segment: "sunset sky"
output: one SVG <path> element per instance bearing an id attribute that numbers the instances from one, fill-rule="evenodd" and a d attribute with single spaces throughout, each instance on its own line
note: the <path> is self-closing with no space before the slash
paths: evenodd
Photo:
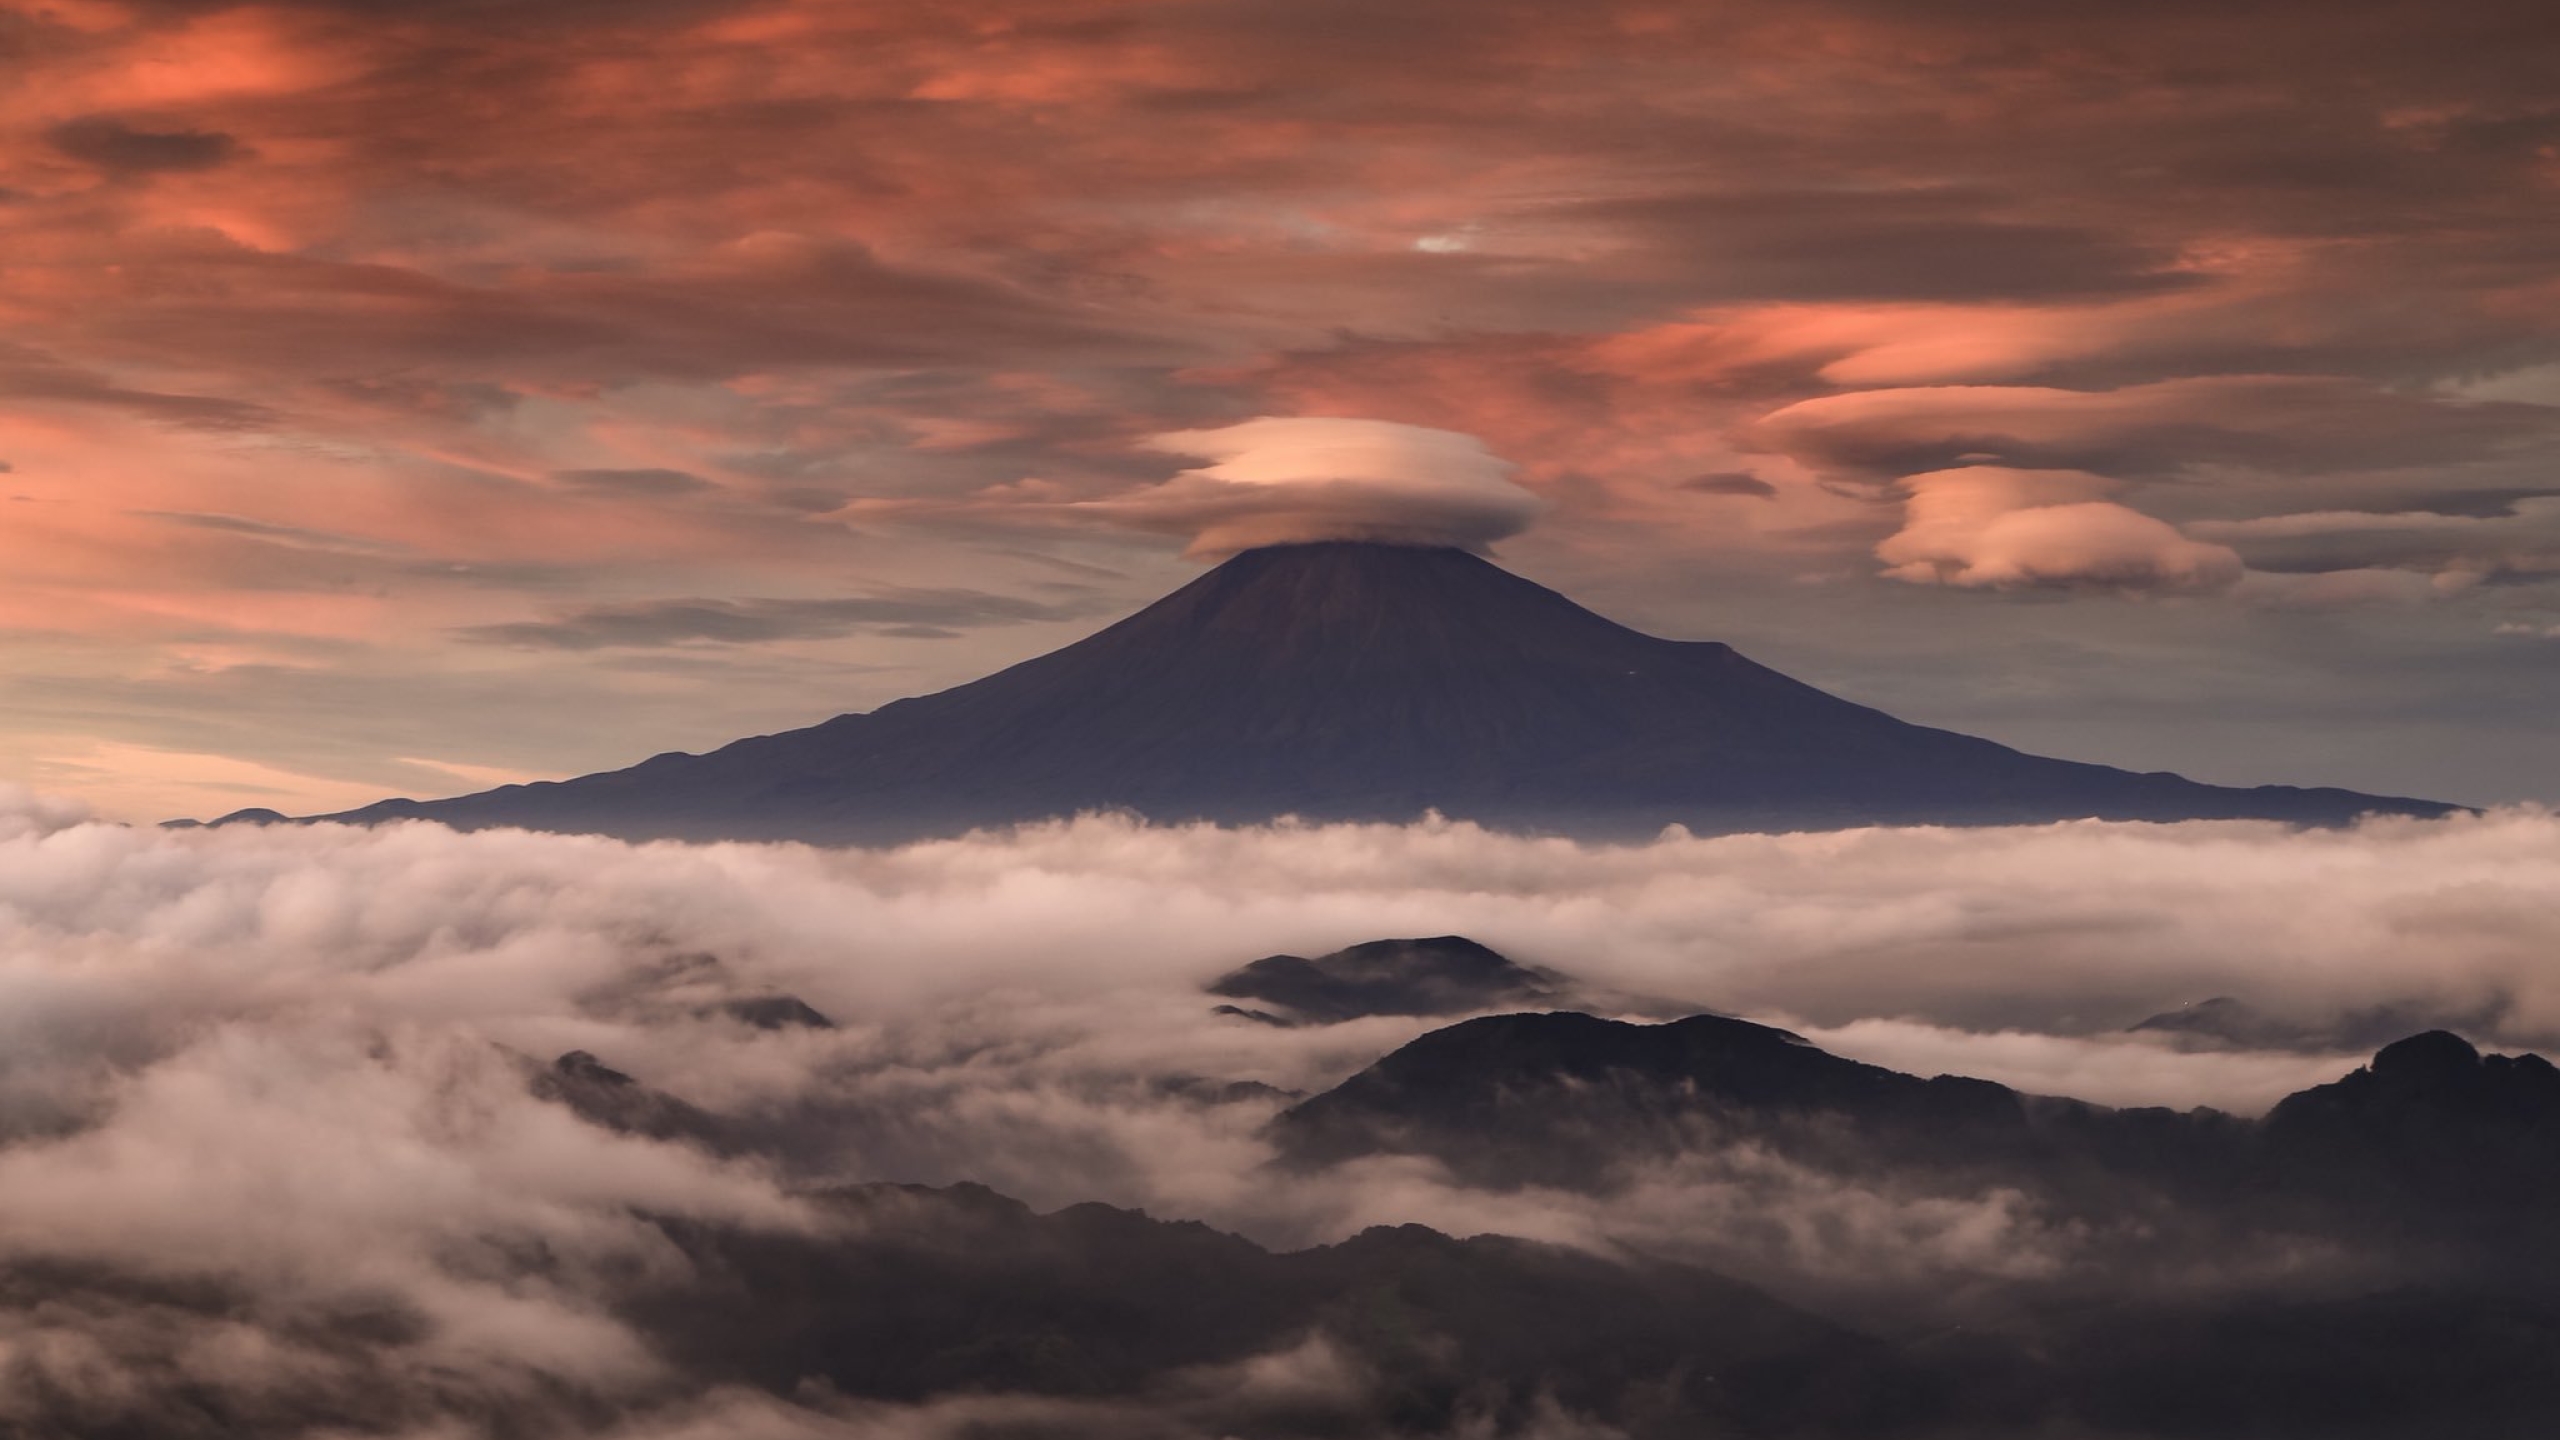
<path id="1" fill-rule="evenodd" d="M 1505 564 L 1644 630 L 1713 639 L 1858 701 L 2045 752 L 2226 782 L 2328 784 L 2478 803 L 2560 796 L 2560 15 L 2544 0 L 2091 3 L 1010 0 L 939 3 L 431 0 L 250 5 L 0 0 L 0 774 L 128 818 L 325 809 L 612 767 L 934 690 L 1072 640 L 1182 582 L 1220 548 L 1275 533 L 1215 487 L 1360 479 L 1431 505 L 1464 489 L 1467 525 Z"/>

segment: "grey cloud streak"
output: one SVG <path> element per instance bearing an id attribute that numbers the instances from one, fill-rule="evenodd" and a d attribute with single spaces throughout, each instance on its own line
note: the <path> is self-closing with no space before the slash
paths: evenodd
<path id="1" fill-rule="evenodd" d="M 2334 377 L 2227 376 L 2090 391 L 2021 386 L 1945 386 L 1855 392 L 1801 402 L 1766 416 L 1756 427 L 1771 446 L 1841 479 L 1870 478 L 1944 467 L 1977 455 L 2020 466 L 2085 468 L 2123 476 L 2157 476 L 2220 463 L 2305 475 L 2479 459 L 2515 449 L 2560 429 L 2560 411 L 2539 405 L 2473 402 L 2402 393 Z"/>
<path id="2" fill-rule="evenodd" d="M 111 117 L 89 117 L 56 126 L 47 136 L 60 152 L 118 177 L 166 172 L 186 173 L 217 168 L 236 157 L 240 148 L 235 137 L 224 133 L 188 130 L 164 131 L 137 129 Z"/>
<path id="3" fill-rule="evenodd" d="M 623 469 L 588 468 L 558 471 L 553 477 L 575 489 L 603 495 L 650 498 L 662 498 L 700 492 L 714 488 L 709 481 L 687 472 L 660 468 Z"/>
<path id="4" fill-rule="evenodd" d="M 914 590 L 874 596 L 823 598 L 674 599 L 600 605 L 573 610 L 548 620 L 500 623 L 466 628 L 457 633 L 477 643 L 566 651 L 677 646 L 687 644 L 748 645 L 787 640 L 827 638 L 866 632 L 909 638 L 943 638 L 981 626 L 1070 619 L 1096 612 L 1090 603 L 1046 603 L 965 590 Z"/>
<path id="5" fill-rule="evenodd" d="M 70 363 L 51 353 L 29 346 L 0 340 L 0 394 L 19 401 L 48 402 L 123 411 L 153 422 L 210 431 L 239 431 L 265 428 L 281 420 L 280 414 L 266 406 L 230 397 L 153 391 L 125 386 L 97 370 Z"/>

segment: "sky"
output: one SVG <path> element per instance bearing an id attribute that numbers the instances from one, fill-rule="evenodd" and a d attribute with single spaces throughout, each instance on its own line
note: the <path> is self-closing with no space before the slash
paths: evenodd
<path id="1" fill-rule="evenodd" d="M 2331 784 L 2478 803 L 2560 799 L 2548 718 L 2560 701 L 2560 112 L 2548 91 L 2560 22 L 2545 3 L 1612 3 L 1020 0 L 977 3 L 0 0 L 0 775 L 132 820 L 264 805 L 297 813 L 611 767 L 936 690 L 1078 637 L 1181 583 L 1222 550 L 1290 533 L 1228 490 L 1291 487 L 1396 539 L 1419 504 L 1519 571 L 1656 634 L 1713 639 L 1861 702 L 2045 752 L 2226 782 Z"/>

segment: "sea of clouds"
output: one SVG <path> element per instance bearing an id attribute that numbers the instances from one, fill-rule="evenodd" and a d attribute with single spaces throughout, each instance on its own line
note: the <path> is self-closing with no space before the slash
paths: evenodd
<path id="1" fill-rule="evenodd" d="M 1383 937 L 1461 933 L 1620 997 L 1632 1015 L 1714 1009 L 1783 1025 L 1855 1058 L 2103 1102 L 2256 1110 L 2361 1062 L 2341 1048 L 2195 1049 L 2128 1025 L 2203 998 L 2229 995 L 2311 1035 L 2357 1014 L 2451 1017 L 2485 1046 L 2549 1047 L 2560 1021 L 2560 818 L 2534 810 L 2303 833 L 2259 822 L 1879 830 L 1595 845 L 1493 834 L 1469 825 L 1163 828 L 1103 817 L 878 852 L 451 831 L 427 824 L 157 830 L 86 821 L 73 807 L 18 793 L 0 800 L 0 1365 L 0 1410 L 205 1388 L 407 1387 L 429 1412 L 440 1393 L 620 1396 L 673 1434 L 698 1410 L 597 1296 L 636 1273 L 683 1263 L 655 1219 L 805 1228 L 811 1186 L 850 1181 L 982 1182 L 1043 1207 L 1102 1199 L 1298 1247 L 1391 1221 L 1690 1255 L 1745 1272 L 1999 1278 L 2069 1267 L 2071 1236 L 2045 1233 L 2005 1195 L 1928 1199 L 1840 1187 L 1748 1153 L 1672 1169 L 1617 1197 L 1467 1192 L 1423 1160 L 1377 1160 L 1314 1176 L 1273 1172 L 1260 1131 L 1281 1098 L 1203 1099 L 1201 1081 L 1320 1091 L 1438 1022 L 1389 1018 L 1287 1030 L 1212 1015 L 1202 983 L 1250 959 Z M 573 1049 L 718 1117 L 747 1142 L 726 1151 L 608 1132 L 537 1096 L 534 1078 Z M 797 995 L 835 1026 L 757 1029 L 725 1004 Z M 819 1420 L 763 1399 L 737 1402 L 787 1434 Z"/>

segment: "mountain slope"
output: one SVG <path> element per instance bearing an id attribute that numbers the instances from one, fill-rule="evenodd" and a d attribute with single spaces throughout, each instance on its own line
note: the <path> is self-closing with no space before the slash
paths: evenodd
<path id="1" fill-rule="evenodd" d="M 1314 958 L 1282 954 L 1259 959 L 1209 983 L 1206 993 L 1233 1001 L 1249 1001 L 1266 1008 L 1219 1006 L 1218 1010 L 1281 1026 L 1330 1024 L 1374 1015 L 1451 1015 L 1499 1007 L 1552 1006 L 1562 999 L 1567 991 L 1562 976 L 1522 966 L 1478 943 L 1457 935 L 1369 941 Z"/>
<path id="2" fill-rule="evenodd" d="M 1988 741 L 1904 723 L 1796 682 L 1717 643 L 1667 641 L 1632 631 L 1464 551 L 1326 542 L 1249 551 L 1097 635 L 964 686 L 698 755 L 666 754 L 625 770 L 429 802 L 389 801 L 332 818 L 367 822 L 420 815 L 465 828 L 507 826 L 628 836 L 882 843 L 1097 809 L 1129 809 L 1159 821 L 1408 820 L 1428 810 L 1508 828 L 1636 837 L 1676 822 L 1707 831 L 1897 823 L 2008 823 L 2082 817 L 2159 820 L 2240 817 L 2337 824 L 2367 811 L 2436 815 L 2451 807 L 2333 790 L 2235 789 L 2026 755 Z"/>
<path id="3" fill-rule="evenodd" d="M 1295 1165 L 1321 1165 L 1375 1153 L 1429 1154 L 1472 1183 L 1501 1188 L 1527 1184 L 1608 1190 L 1630 1169 L 1684 1150 L 1761 1143 L 1866 1170 L 2033 1158 L 2036 1124 L 2027 1098 L 1991 1082 L 1952 1076 L 1922 1078 L 1835 1056 L 1785 1031 L 1730 1017 L 1701 1015 L 1654 1026 L 1561 1012 L 1485 1016 L 1427 1033 L 1326 1092 L 1281 1112 L 1270 1129 L 1277 1150 Z"/>
<path id="4" fill-rule="evenodd" d="M 664 1223 L 689 1262 L 623 1312 L 688 1374 L 774 1391 L 916 1400 L 947 1392 L 1039 1394 L 1128 1407 L 1087 1411 L 1024 1407 L 1041 1422 L 964 1428 L 969 1435 L 1268 1436 L 1536 1433 L 1541 1401 L 1609 1422 L 1608 1434 L 1930 1434 L 1956 1389 L 1883 1345 L 1716 1274 L 1666 1262 L 1638 1266 L 1494 1235 L 1457 1239 L 1417 1226 L 1373 1228 L 1334 1245 L 1277 1254 L 1208 1227 L 1089 1203 L 1044 1215 L 980 1187 L 863 1186 L 809 1196 L 823 1223 L 815 1233 Z M 1312 1378 L 1254 1383 L 1293 1356 Z"/>
<path id="5" fill-rule="evenodd" d="M 1267 1134 L 1285 1163 L 1309 1169 L 1390 1153 L 1432 1158 L 1465 1183 L 1501 1189 L 1530 1185 L 1607 1194 L 1679 1157 L 1764 1152 L 1859 1185 L 2020 1194 L 2098 1234 L 2128 1224 L 2142 1247 L 2219 1244 L 2255 1231 L 2317 1237 L 2369 1261 L 2548 1287 L 2560 1272 L 2560 1227 L 2549 1201 L 2560 1189 L 2560 1070 L 2538 1055 L 2485 1055 L 2450 1032 L 2427 1032 L 2386 1045 L 2364 1069 L 2286 1098 L 2261 1120 L 2208 1111 L 2120 1110 L 1950 1075 L 1922 1078 L 1832 1055 L 1785 1031 L 1719 1015 L 1648 1026 L 1555 1011 L 1485 1016 L 1430 1032 L 1274 1117 Z"/>

